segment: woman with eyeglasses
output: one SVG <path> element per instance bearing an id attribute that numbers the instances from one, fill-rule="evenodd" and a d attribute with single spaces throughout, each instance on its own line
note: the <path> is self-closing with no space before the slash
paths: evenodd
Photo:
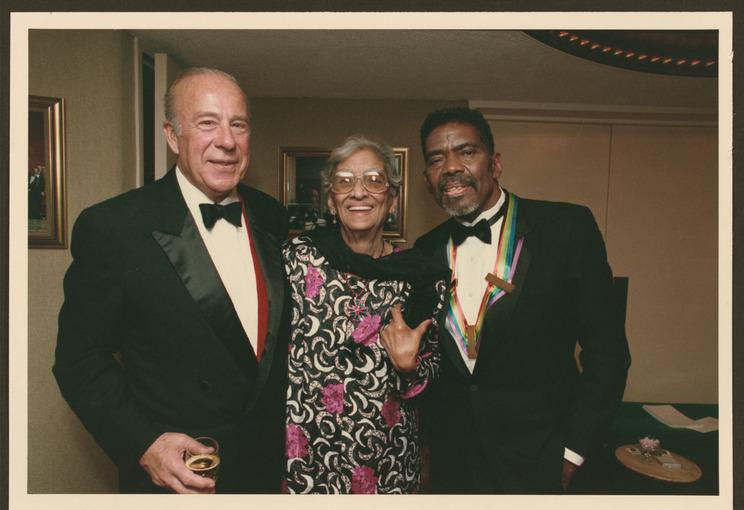
<path id="1" fill-rule="evenodd" d="M 328 193 L 327 205 L 335 224 L 308 232 L 286 243 L 283 257 L 293 297 L 292 334 L 289 349 L 289 382 L 286 419 L 287 491 L 291 493 L 414 493 L 418 491 L 420 474 L 419 428 L 415 397 L 422 393 L 439 368 L 437 324 L 450 271 L 412 250 L 396 251 L 383 236 L 384 223 L 394 209 L 401 179 L 392 148 L 357 134 L 332 151 L 322 177 Z"/>

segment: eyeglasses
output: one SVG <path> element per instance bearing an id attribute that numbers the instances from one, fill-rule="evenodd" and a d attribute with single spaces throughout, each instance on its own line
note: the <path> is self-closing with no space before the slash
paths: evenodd
<path id="1" fill-rule="evenodd" d="M 377 170 L 371 170 L 366 172 L 360 177 L 356 177 L 350 172 L 338 172 L 334 174 L 331 180 L 331 190 L 336 193 L 347 193 L 352 191 L 355 185 L 357 180 L 361 180 L 363 188 L 370 193 L 376 194 L 385 192 L 389 187 L 389 183 L 384 174 Z"/>

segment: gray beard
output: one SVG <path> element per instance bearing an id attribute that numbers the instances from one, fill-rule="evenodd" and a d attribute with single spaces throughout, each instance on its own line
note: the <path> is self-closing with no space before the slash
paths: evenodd
<path id="1" fill-rule="evenodd" d="M 480 204 L 474 203 L 474 204 L 458 206 L 457 204 L 449 204 L 442 201 L 441 206 L 450 216 L 457 217 L 467 216 L 477 210 Z"/>
<path id="2" fill-rule="evenodd" d="M 459 217 L 465 216 L 470 214 L 477 210 L 482 204 L 475 203 L 467 205 L 466 203 L 461 205 L 458 203 L 462 202 L 462 197 L 458 197 L 450 200 L 444 195 L 444 189 L 449 181 L 453 181 L 472 186 L 476 193 L 478 192 L 480 187 L 477 181 L 471 176 L 461 176 L 458 178 L 452 178 L 447 180 L 443 180 L 440 184 L 438 200 L 439 204 L 450 216 Z"/>

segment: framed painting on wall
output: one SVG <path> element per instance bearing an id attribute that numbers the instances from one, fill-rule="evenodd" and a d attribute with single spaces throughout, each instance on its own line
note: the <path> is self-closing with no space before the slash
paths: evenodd
<path id="1" fill-rule="evenodd" d="M 281 148 L 280 187 L 283 205 L 288 209 L 290 233 L 294 235 L 328 224 L 332 221 L 327 205 L 328 192 L 323 185 L 321 174 L 330 153 L 330 149 L 316 148 Z M 406 204 L 408 153 L 408 148 L 394 148 L 395 163 L 401 174 L 401 184 L 394 213 L 389 216 L 385 223 L 383 235 L 393 242 L 405 242 L 406 218 Z"/>
<path id="2" fill-rule="evenodd" d="M 30 248 L 67 248 L 66 229 L 66 208 L 64 134 L 64 100 L 60 98 L 29 96 L 28 125 L 28 239 Z"/>

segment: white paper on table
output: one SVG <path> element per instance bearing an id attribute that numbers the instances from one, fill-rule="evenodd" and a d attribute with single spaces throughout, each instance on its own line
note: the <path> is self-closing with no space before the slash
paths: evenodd
<path id="1" fill-rule="evenodd" d="M 718 430 L 718 419 L 711 417 L 707 417 L 696 420 L 695 421 L 683 414 L 671 405 L 643 405 L 643 409 L 656 419 L 666 425 L 673 428 L 686 428 L 703 433 Z"/>

